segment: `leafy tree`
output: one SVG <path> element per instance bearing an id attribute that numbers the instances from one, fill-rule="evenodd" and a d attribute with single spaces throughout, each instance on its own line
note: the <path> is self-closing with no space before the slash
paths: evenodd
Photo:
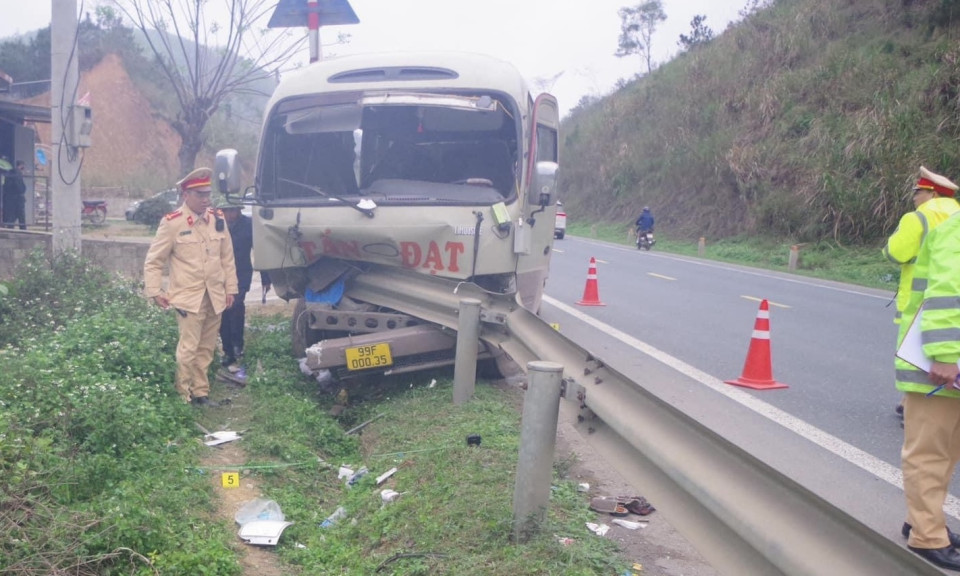
<path id="1" fill-rule="evenodd" d="M 706 16 L 702 15 L 696 15 L 691 21 L 691 28 L 690 35 L 680 34 L 678 45 L 679 45 L 685 50 L 689 50 L 695 47 L 706 44 L 713 39 L 714 33 L 710 27 L 705 24 Z"/>
<path id="2" fill-rule="evenodd" d="M 306 37 L 295 38 L 285 30 L 273 31 L 262 28 L 276 3 L 268 0 L 194 0 L 187 2 L 172 0 L 114 0 L 114 4 L 143 34 L 159 68 L 176 95 L 177 112 L 168 121 L 182 139 L 178 156 L 181 174 L 192 169 L 205 140 L 205 128 L 212 117 L 229 96 L 240 94 L 263 94 L 256 86 L 287 63 Z M 218 8 L 228 14 L 229 21 L 222 25 L 211 18 L 208 13 Z"/>
<path id="3" fill-rule="evenodd" d="M 135 66 L 148 65 L 143 60 L 141 52 L 134 38 L 132 29 L 123 26 L 121 20 L 114 10 L 106 6 L 101 6 L 95 9 L 95 21 L 87 11 L 84 19 L 79 22 L 77 28 L 79 49 L 77 55 L 80 72 L 90 70 L 100 62 L 106 53 L 121 54 L 129 64 Z M 29 39 L 22 37 L 0 43 L 0 68 L 14 79 L 15 84 L 28 83 L 18 88 L 18 96 L 28 97 L 48 91 L 51 74 L 51 53 L 50 26 L 37 30 Z"/>
<path id="4" fill-rule="evenodd" d="M 621 32 L 618 42 L 618 49 L 615 56 L 622 57 L 637 53 L 645 60 L 648 74 L 652 69 L 652 37 L 658 25 L 667 19 L 661 0 L 648 0 L 635 6 L 621 8 L 618 12 L 622 22 L 621 27 Z"/>
<path id="5" fill-rule="evenodd" d="M 774 0 L 747 0 L 745 6 L 737 13 L 741 18 L 745 18 L 761 9 L 772 5 Z"/>

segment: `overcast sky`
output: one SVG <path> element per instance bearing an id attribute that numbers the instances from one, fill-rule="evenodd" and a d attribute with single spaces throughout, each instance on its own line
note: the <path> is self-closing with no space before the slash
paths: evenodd
<path id="1" fill-rule="evenodd" d="M 646 67 L 638 56 L 615 58 L 621 22 L 617 13 L 619 8 L 638 4 L 639 0 L 591 0 L 584 2 L 563 0 L 349 0 L 360 20 L 359 25 L 321 28 L 323 44 L 333 41 L 339 32 L 349 33 L 352 39 L 348 45 L 325 48 L 325 55 L 425 49 L 458 50 L 488 54 L 513 62 L 535 87 L 540 79 L 547 81 L 560 73 L 554 84 L 544 87 L 559 99 L 562 110 L 568 111 L 585 95 L 600 96 L 610 92 L 619 78 L 629 78 Z M 664 62 L 677 53 L 679 35 L 691 31 L 690 23 L 695 15 L 705 15 L 707 25 L 717 34 L 721 33 L 746 5 L 748 0 L 662 0 L 667 20 L 660 25 L 653 38 L 654 62 Z M 0 38 L 41 28 L 50 23 L 51 0 L 0 0 Z M 91 12 L 96 0 L 86 0 L 83 9 Z M 210 0 L 212 6 L 227 0 Z M 309 61 L 304 47 L 303 63 Z"/>

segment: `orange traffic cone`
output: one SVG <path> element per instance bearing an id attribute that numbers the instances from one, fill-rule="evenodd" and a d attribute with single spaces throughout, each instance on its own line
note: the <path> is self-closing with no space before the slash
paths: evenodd
<path id="1" fill-rule="evenodd" d="M 760 390 L 788 388 L 786 384 L 775 381 L 772 375 L 770 337 L 769 307 L 768 302 L 765 298 L 761 303 L 757 316 L 748 353 L 741 376 L 735 380 L 728 380 L 724 383 Z"/>
<path id="2" fill-rule="evenodd" d="M 597 278 L 596 261 L 594 257 L 591 257 L 588 272 L 587 279 L 582 299 L 576 303 L 579 305 L 590 306 L 606 306 L 599 299 Z"/>

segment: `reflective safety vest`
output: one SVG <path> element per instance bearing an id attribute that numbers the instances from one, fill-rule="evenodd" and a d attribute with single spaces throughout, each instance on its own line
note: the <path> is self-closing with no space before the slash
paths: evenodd
<path id="1" fill-rule="evenodd" d="M 928 233 L 949 217 L 960 209 L 960 205 L 951 197 L 935 197 L 920 205 L 918 209 L 902 216 L 896 230 L 889 238 L 883 250 L 884 256 L 892 262 L 901 265 L 900 278 L 896 299 L 897 310 L 894 322 L 899 323 L 903 311 L 910 296 L 914 274 L 914 264 L 923 242 Z"/>
<path id="2" fill-rule="evenodd" d="M 897 341 L 898 347 L 922 306 L 919 320 L 925 355 L 938 362 L 955 363 L 960 359 L 960 212 L 949 218 L 928 234 L 918 254 L 913 272 L 913 288 L 903 313 Z M 928 393 L 936 388 L 929 380 L 926 373 L 897 358 L 896 363 L 896 387 L 903 392 Z M 960 391 L 947 385 L 935 395 L 960 398 Z"/>

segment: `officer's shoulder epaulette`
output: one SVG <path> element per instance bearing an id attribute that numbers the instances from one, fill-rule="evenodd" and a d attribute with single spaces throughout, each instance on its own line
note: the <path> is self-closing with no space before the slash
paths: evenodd
<path id="1" fill-rule="evenodd" d="M 167 214 L 166 213 L 165 219 L 169 221 L 173 220 L 182 215 L 182 210 L 178 208 L 178 209 L 174 211 Z"/>

